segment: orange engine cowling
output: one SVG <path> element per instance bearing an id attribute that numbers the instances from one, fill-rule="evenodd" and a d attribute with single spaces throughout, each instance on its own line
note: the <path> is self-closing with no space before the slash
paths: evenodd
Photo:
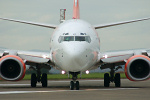
<path id="1" fill-rule="evenodd" d="M 2 80 L 13 81 L 18 81 L 24 78 L 26 70 L 26 68 L 25 64 L 21 58 L 17 56 L 13 55 L 7 55 L 3 57 L 0 59 L 0 77 Z"/>
<path id="2" fill-rule="evenodd" d="M 127 78 L 132 81 L 142 81 L 150 78 L 150 58 L 146 56 L 142 55 L 134 55 L 136 56 L 131 56 L 133 57 L 129 58 L 125 65 L 125 73 Z"/>

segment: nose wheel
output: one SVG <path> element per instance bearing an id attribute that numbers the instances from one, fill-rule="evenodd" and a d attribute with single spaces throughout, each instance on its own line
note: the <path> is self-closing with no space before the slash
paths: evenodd
<path id="1" fill-rule="evenodd" d="M 79 81 L 73 82 L 75 81 L 71 81 L 70 84 L 70 90 L 74 90 L 75 87 L 77 91 L 78 89 L 79 91 L 80 86 L 79 85 Z"/>
<path id="2" fill-rule="evenodd" d="M 80 87 L 79 81 L 75 81 L 77 80 L 77 76 L 79 73 L 80 72 L 75 72 L 71 73 L 70 71 L 71 76 L 72 74 L 72 80 L 74 81 L 70 81 L 70 90 L 74 90 L 75 87 L 77 91 L 78 89 L 79 91 Z"/>

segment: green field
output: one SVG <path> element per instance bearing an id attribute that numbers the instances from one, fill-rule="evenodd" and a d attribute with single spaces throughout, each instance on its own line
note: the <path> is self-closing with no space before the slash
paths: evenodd
<path id="1" fill-rule="evenodd" d="M 82 74 L 81 80 L 82 79 L 103 79 L 104 77 L 104 73 L 91 73 L 89 74 Z M 68 74 L 63 74 L 65 75 L 59 74 L 48 74 L 48 80 L 55 80 L 64 79 L 68 79 Z M 31 78 L 31 74 L 26 74 L 24 78 L 24 80 L 30 80 Z M 121 78 L 126 78 L 125 74 L 123 73 L 121 73 Z M 80 75 L 78 75 L 78 78 L 80 78 Z M 71 79 L 71 74 L 70 77 Z"/>

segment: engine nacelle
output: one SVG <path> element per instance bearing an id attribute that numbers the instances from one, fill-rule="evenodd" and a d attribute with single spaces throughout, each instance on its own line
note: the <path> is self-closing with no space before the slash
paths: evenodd
<path id="1" fill-rule="evenodd" d="M 142 55 L 134 55 L 136 56 L 131 56 L 133 57 L 129 58 L 125 65 L 125 73 L 127 78 L 132 81 L 141 81 L 146 80 L 150 78 L 150 58 L 146 56 Z"/>
<path id="2" fill-rule="evenodd" d="M 25 64 L 21 58 L 17 56 L 13 55 L 7 55 L 3 57 L 0 59 L 0 77 L 2 80 L 13 81 L 18 81 L 24 78 L 26 70 L 26 68 Z"/>

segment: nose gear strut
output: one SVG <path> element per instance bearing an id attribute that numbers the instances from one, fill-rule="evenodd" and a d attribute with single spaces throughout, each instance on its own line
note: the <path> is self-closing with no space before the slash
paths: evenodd
<path id="1" fill-rule="evenodd" d="M 74 90 L 75 86 L 77 91 L 78 89 L 79 91 L 79 87 L 80 89 L 79 81 L 76 81 L 77 79 L 78 74 L 80 74 L 80 72 L 70 72 L 68 73 L 72 75 L 72 80 L 74 80 L 70 82 L 70 90 Z"/>

